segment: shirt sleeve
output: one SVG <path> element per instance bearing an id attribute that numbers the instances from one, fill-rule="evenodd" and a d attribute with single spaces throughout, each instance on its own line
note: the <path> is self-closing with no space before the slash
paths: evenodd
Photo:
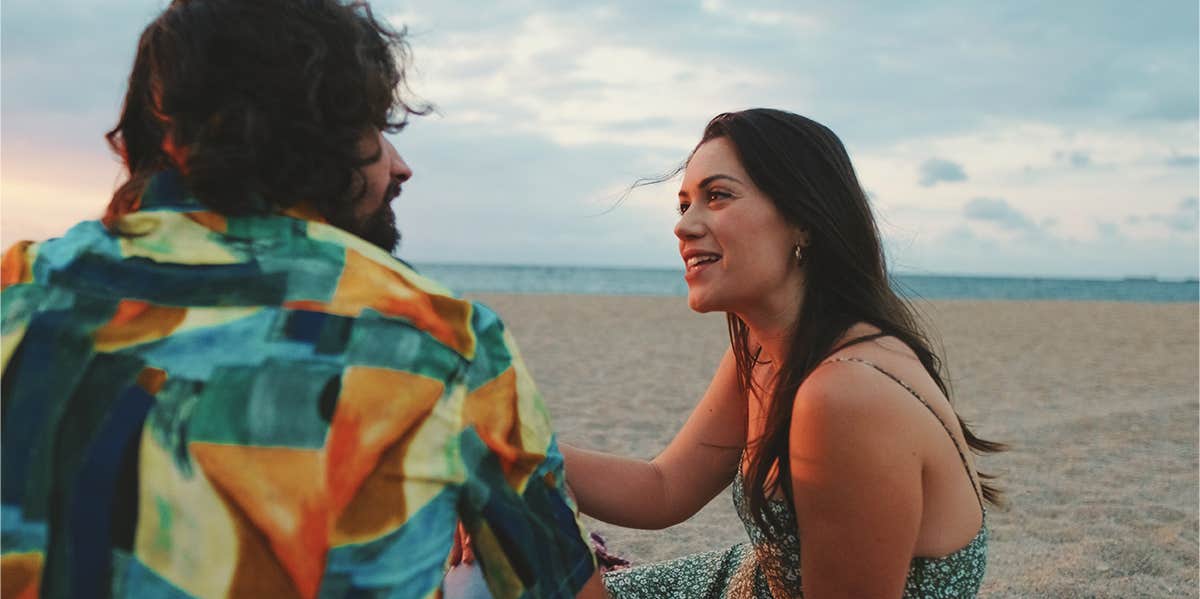
<path id="1" fill-rule="evenodd" d="M 36 255 L 36 245 L 24 241 L 11 246 L 0 259 L 0 371 L 6 371 L 10 359 L 23 338 L 31 316 L 38 306 L 42 295 L 41 290 L 32 285 L 32 262 Z"/>
<path id="2" fill-rule="evenodd" d="M 563 462 L 545 405 L 517 349 L 514 339 L 491 310 L 477 304 L 472 319 L 476 334 L 476 355 L 468 371 L 463 421 L 468 425 L 459 439 L 467 477 L 458 513 L 472 539 L 473 547 L 493 596 L 574 597 L 595 571 L 595 561 L 575 504 L 566 492 Z"/>

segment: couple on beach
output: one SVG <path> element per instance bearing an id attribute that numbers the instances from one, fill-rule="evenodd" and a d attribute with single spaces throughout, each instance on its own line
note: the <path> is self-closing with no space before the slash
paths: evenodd
<path id="1" fill-rule="evenodd" d="M 408 115 L 425 113 L 399 98 L 406 60 L 404 38 L 375 19 L 366 5 L 329 0 L 176 0 L 142 32 L 120 121 L 108 137 L 129 172 L 100 221 L 81 222 L 60 239 L 14 245 L 3 257 L 3 557 L 3 596 L 219 597 L 462 596 L 469 585 L 443 584 L 457 538 L 467 538 L 484 586 L 475 597 L 962 597 L 977 592 L 986 562 L 986 504 L 1000 495 L 975 468 L 973 454 L 1003 448 L 974 435 L 955 414 L 932 347 L 910 307 L 892 291 L 871 209 L 840 141 L 827 127 L 795 114 L 766 108 L 721 114 L 711 120 L 684 165 L 676 228 L 693 311 L 727 313 L 731 344 L 687 423 L 658 457 L 648 462 L 560 445 L 514 340 L 495 312 L 460 299 L 391 256 L 399 237 L 389 204 L 413 173 L 382 132 L 398 132 Z M 671 561 L 600 573 L 578 513 L 623 526 L 658 529 L 685 520 L 730 485 L 750 543 Z"/>

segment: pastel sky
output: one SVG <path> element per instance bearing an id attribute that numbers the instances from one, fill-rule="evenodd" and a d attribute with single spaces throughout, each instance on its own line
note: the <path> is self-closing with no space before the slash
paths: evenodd
<path id="1" fill-rule="evenodd" d="M 393 140 L 416 173 L 395 205 L 404 239 L 398 255 L 419 262 L 652 266 L 679 266 L 672 229 L 678 180 L 639 189 L 615 204 L 634 180 L 671 171 L 687 155 L 711 115 L 761 105 L 798 112 L 827 124 L 843 138 L 876 209 L 893 269 L 904 272 L 1092 277 L 1196 277 L 1200 266 L 1197 225 L 1200 181 L 1200 34 L 1195 0 L 1011 2 L 800 2 L 664 1 L 460 3 L 430 0 L 380 0 L 372 5 L 396 25 L 408 25 L 414 60 L 409 82 L 417 95 L 437 105 L 438 114 L 418 119 Z M 5 0 L 0 53 L 0 242 L 54 236 L 101 212 L 121 172 L 101 137 L 116 119 L 138 32 L 166 3 L 162 0 Z"/>

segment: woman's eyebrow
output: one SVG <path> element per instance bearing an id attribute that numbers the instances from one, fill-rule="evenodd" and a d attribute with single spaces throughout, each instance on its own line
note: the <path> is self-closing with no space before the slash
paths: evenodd
<path id="1" fill-rule="evenodd" d="M 730 175 L 717 173 L 709 176 L 700 181 L 697 185 L 698 188 L 703 188 L 715 181 L 723 179 L 735 182 L 735 183 L 744 184 L 742 181 L 737 178 Z M 687 191 L 681 188 L 677 195 L 680 197 L 687 197 L 688 195 Z"/>
<path id="2" fill-rule="evenodd" d="M 705 187 L 716 180 L 725 179 L 732 181 L 736 183 L 743 184 L 742 181 L 730 175 L 722 174 L 718 173 L 705 178 L 697 185 L 701 188 Z"/>

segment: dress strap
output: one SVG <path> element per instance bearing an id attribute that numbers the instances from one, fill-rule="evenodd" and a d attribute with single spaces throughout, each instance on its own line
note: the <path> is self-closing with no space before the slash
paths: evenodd
<path id="1" fill-rule="evenodd" d="M 965 471 L 971 483 L 980 505 L 984 510 L 983 499 L 980 493 L 978 483 L 970 468 L 964 452 L 946 422 L 915 389 L 896 376 L 872 362 L 857 357 L 842 357 L 826 360 L 823 364 L 838 362 L 853 362 L 863 364 L 870 367 L 884 375 L 902 387 L 920 402 L 939 422 L 949 437 L 959 455 Z"/>

